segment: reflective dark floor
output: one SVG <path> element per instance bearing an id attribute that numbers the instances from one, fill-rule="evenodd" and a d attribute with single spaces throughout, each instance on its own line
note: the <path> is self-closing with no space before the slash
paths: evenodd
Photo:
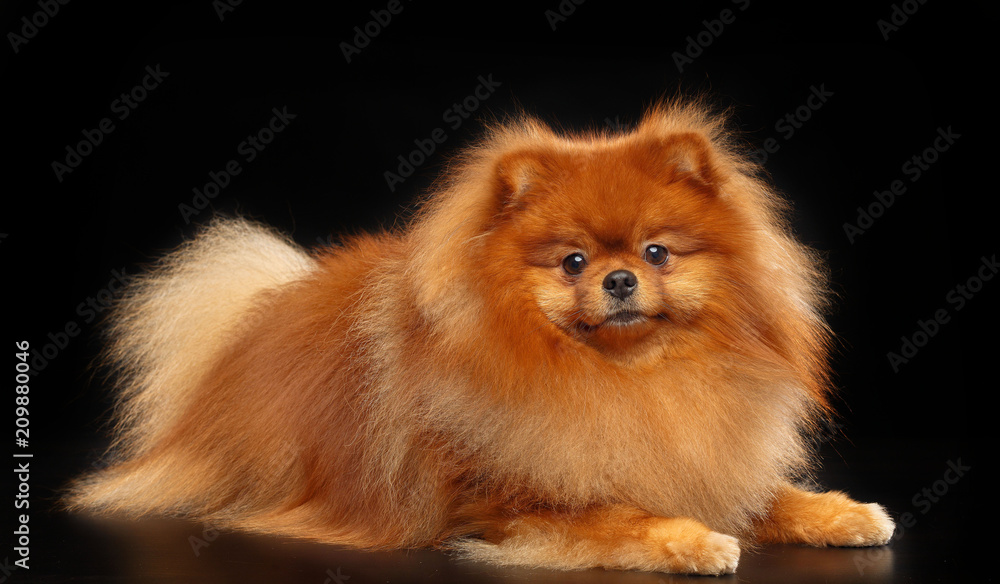
<path id="1" fill-rule="evenodd" d="M 455 560 L 434 549 L 370 553 L 273 537 L 214 531 L 213 527 L 176 519 L 112 520 L 40 510 L 32 513 L 30 570 L 12 569 L 1 582 L 139 582 L 242 583 L 253 582 L 330 584 L 487 582 L 536 583 L 602 582 L 643 583 L 690 582 L 689 576 L 594 570 L 566 573 L 543 570 L 505 569 Z M 834 451 L 826 452 L 824 468 L 817 477 L 826 485 L 847 491 L 863 500 L 880 500 L 896 518 L 906 517 L 910 527 L 899 529 L 890 546 L 866 549 L 818 549 L 789 545 L 771 545 L 743 554 L 736 576 L 700 579 L 707 582 L 914 582 L 991 581 L 990 573 L 968 573 L 963 557 L 963 520 L 970 512 L 971 488 L 978 469 L 966 470 L 961 478 L 948 472 L 949 461 L 969 467 L 968 461 L 944 452 L 910 447 L 877 452 L 851 451 L 850 465 Z M 9 571 L 14 558 L 8 558 L 5 566 Z"/>
<path id="2" fill-rule="evenodd" d="M 71 581 L 137 582 L 269 582 L 345 584 L 431 582 L 517 582 L 526 583 L 601 582 L 654 583 L 690 581 L 690 577 L 600 570 L 566 573 L 543 570 L 500 569 L 473 563 L 456 561 L 437 551 L 361 552 L 270 537 L 215 531 L 210 527 L 179 520 L 113 521 L 57 516 L 36 523 L 35 528 L 49 537 L 59 535 L 46 550 L 32 554 L 30 580 L 16 569 L 10 581 L 54 582 Z M 953 564 L 954 544 L 930 532 L 912 532 L 881 549 L 821 549 L 784 545 L 769 546 L 743 555 L 736 575 L 716 579 L 721 582 L 856 582 L 951 581 L 958 574 Z"/>

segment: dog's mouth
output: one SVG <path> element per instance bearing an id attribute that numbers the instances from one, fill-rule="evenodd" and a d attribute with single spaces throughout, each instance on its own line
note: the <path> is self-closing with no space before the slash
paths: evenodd
<path id="1" fill-rule="evenodd" d="M 641 313 L 629 311 L 619 311 L 608 317 L 602 324 L 608 326 L 627 326 L 647 320 L 647 317 Z"/>
<path id="2" fill-rule="evenodd" d="M 649 317 L 641 313 L 627 310 L 623 310 L 614 313 L 604 319 L 603 321 L 593 324 L 581 321 L 576 324 L 577 328 L 584 333 L 592 333 L 601 328 L 608 327 L 621 328 L 625 328 L 636 325 L 649 320 Z"/>

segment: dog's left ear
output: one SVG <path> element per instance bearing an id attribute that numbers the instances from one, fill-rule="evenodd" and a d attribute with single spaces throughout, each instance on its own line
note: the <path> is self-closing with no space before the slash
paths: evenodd
<path id="1" fill-rule="evenodd" d="M 707 137 L 695 132 L 684 132 L 663 136 L 652 137 L 645 145 L 647 152 L 647 159 L 655 161 L 660 171 L 664 173 L 670 182 L 690 177 L 708 185 L 718 185 L 721 178 L 713 146 Z"/>
<path id="2" fill-rule="evenodd" d="M 665 147 L 666 155 L 677 164 L 679 172 L 691 172 L 699 179 L 709 184 L 715 184 L 718 178 L 713 147 L 709 140 L 701 134 L 690 132 L 667 137 Z"/>

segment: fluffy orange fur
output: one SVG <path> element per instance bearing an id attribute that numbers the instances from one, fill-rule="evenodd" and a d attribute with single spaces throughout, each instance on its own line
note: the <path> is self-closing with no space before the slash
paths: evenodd
<path id="1" fill-rule="evenodd" d="M 169 512 L 239 529 L 292 535 L 367 549 L 437 545 L 500 564 L 575 569 L 593 567 L 718 574 L 736 570 L 741 540 L 870 546 L 887 542 L 893 524 L 881 507 L 853 502 L 842 494 L 808 493 L 791 485 L 809 465 L 807 438 L 827 406 L 829 331 L 821 315 L 824 284 L 815 256 L 791 237 L 781 200 L 758 176 L 758 169 L 738 153 L 721 120 L 692 102 L 655 105 L 632 133 L 561 135 L 530 117 L 498 125 L 458 159 L 403 230 L 353 237 L 340 246 L 307 253 L 279 234 L 243 219 L 218 220 L 135 282 L 113 313 L 108 361 L 121 378 L 114 465 L 75 482 L 68 500 L 72 508 L 135 515 Z M 608 275 L 621 269 L 633 274 L 635 284 L 620 298 L 610 292 Z M 650 244 L 668 250 L 666 262 L 651 261 Z M 582 260 L 571 271 L 563 261 L 570 255 Z"/>

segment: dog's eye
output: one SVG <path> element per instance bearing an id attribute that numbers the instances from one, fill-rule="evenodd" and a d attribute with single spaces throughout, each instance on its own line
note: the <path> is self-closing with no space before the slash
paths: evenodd
<path id="1" fill-rule="evenodd" d="M 644 259 L 649 263 L 655 265 L 661 265 L 665 263 L 669 257 L 669 252 L 666 247 L 658 244 L 651 244 L 645 249 Z"/>
<path id="2" fill-rule="evenodd" d="M 564 258 L 562 264 L 563 268 L 569 275 L 577 275 L 581 273 L 586 265 L 587 262 L 583 255 L 579 253 L 574 253 Z"/>

